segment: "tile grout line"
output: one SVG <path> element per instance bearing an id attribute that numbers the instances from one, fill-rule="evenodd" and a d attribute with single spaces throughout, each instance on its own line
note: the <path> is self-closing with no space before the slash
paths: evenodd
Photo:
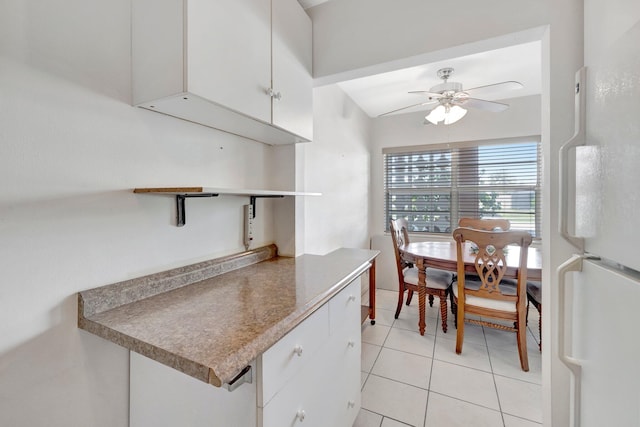
<path id="1" fill-rule="evenodd" d="M 492 380 L 494 384 L 495 391 L 498 402 L 499 411 L 502 421 L 503 426 L 506 426 L 504 415 L 504 413 L 502 410 L 500 395 L 498 391 L 495 375 L 496 375 L 494 371 L 491 354 L 485 332 L 485 328 L 486 327 L 482 326 L 483 335 L 485 339 L 485 343 L 489 360 L 489 364 L 491 369 Z"/>
<path id="2" fill-rule="evenodd" d="M 438 327 L 440 324 L 440 315 L 436 316 L 435 327 L 434 344 L 432 349 L 431 366 L 429 372 L 429 381 L 427 387 L 428 392 L 427 395 L 427 400 L 425 408 L 425 412 L 423 422 L 423 427 L 426 427 L 427 412 L 429 408 L 429 402 L 431 395 L 431 385 L 433 373 L 433 368 L 435 357 L 436 347 L 440 330 Z"/>
<path id="3" fill-rule="evenodd" d="M 488 342 L 489 338 L 486 328 L 482 327 L 482 332 L 483 344 L 489 360 L 489 373 L 491 374 L 498 403 L 498 410 L 450 396 L 447 397 L 468 403 L 475 406 L 483 407 L 493 411 L 499 412 L 502 420 L 502 426 L 506 425 L 505 414 L 502 408 L 502 404 L 497 385 L 497 377 L 510 379 L 539 386 L 539 383 L 533 382 L 517 377 L 512 377 L 507 373 L 502 375 L 495 372 L 496 366 L 492 366 L 501 358 L 497 359 L 490 353 L 492 348 L 498 353 L 505 351 L 512 353 L 512 351 L 498 347 L 490 347 Z M 432 396 L 431 396 L 433 380 L 435 354 L 437 349 L 436 345 L 445 341 L 451 341 L 451 337 L 444 335 L 440 328 L 440 313 L 438 312 L 435 317 L 434 324 L 435 329 L 433 335 L 429 334 L 433 338 L 434 342 L 431 354 L 431 364 L 429 368 L 429 380 L 427 384 L 427 399 L 422 427 L 426 426 L 427 413 Z M 430 357 L 423 353 L 417 353 L 409 352 L 399 348 L 386 347 L 392 330 L 401 331 L 405 331 L 409 330 L 415 332 L 414 328 L 405 328 L 405 321 L 398 323 L 395 318 L 390 325 L 383 325 L 389 328 L 380 345 L 380 351 L 376 356 L 370 372 L 366 373 L 367 377 L 363 386 L 367 383 L 372 374 L 373 368 L 380 359 L 382 349 L 390 350 L 423 357 Z M 384 376 L 377 375 L 375 376 L 399 383 L 415 387 L 422 388 L 418 386 Z M 438 359 L 439 361 L 483 372 L 488 372 L 484 370 Z M 528 334 L 531 334 L 532 341 L 537 344 L 536 334 L 528 324 Z M 535 422 L 524 417 L 514 415 L 515 417 L 532 422 Z M 395 420 L 380 414 L 383 418 L 382 422 L 384 425 L 384 419 Z M 406 310 L 406 314 L 411 318 L 413 314 Z M 384 309 L 392 313 L 394 312 L 390 309 Z M 433 392 L 437 394 L 442 393 Z M 377 344 L 368 343 L 373 345 Z"/>
<path id="4" fill-rule="evenodd" d="M 372 371 L 383 349 L 389 334 L 395 322 L 395 318 L 390 327 L 389 325 L 389 330 L 386 335 L 380 346 L 380 350 L 377 354 L 372 364 L 371 365 L 371 369 L 367 374 L 366 378 L 361 387 L 361 392 L 363 391 L 369 379 L 372 374 Z M 373 327 L 376 325 L 369 325 L 369 327 Z M 370 343 L 366 343 L 372 345 L 377 345 Z M 385 326 L 387 325 L 383 325 L 381 326 Z M 361 336 L 361 340 L 362 342 L 362 338 Z"/>

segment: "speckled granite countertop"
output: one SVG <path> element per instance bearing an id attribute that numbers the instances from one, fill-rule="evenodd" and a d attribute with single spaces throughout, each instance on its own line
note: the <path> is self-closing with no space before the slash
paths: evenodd
<path id="1" fill-rule="evenodd" d="M 303 255 L 294 258 L 276 256 L 277 248 L 273 245 L 236 255 L 204 262 L 89 290 L 79 293 L 78 327 L 216 386 L 229 382 L 247 365 L 358 276 L 367 270 L 379 252 L 370 250 L 340 249 L 323 256 Z"/>

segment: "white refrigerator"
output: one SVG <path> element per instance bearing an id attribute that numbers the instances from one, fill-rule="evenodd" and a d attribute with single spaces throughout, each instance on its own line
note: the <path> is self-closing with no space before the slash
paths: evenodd
<path id="1" fill-rule="evenodd" d="M 573 427 L 609 426 L 640 427 L 640 139 L 640 0 L 584 0 L 585 32 L 585 67 L 576 74 L 576 135 L 560 149 L 560 233 L 576 247 L 576 254 L 559 267 L 553 296 L 558 298 L 557 326 L 558 334 L 557 350 L 559 358 L 552 358 L 552 363 L 563 363 L 571 372 L 571 384 L 552 384 L 553 387 L 566 387 L 570 397 L 570 420 Z"/>

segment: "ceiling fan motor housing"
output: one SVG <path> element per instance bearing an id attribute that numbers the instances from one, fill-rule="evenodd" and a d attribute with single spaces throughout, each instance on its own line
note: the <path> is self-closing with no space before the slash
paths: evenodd
<path id="1" fill-rule="evenodd" d="M 462 84 L 458 82 L 445 82 L 440 84 L 439 84 L 431 88 L 430 91 L 436 93 L 441 93 L 450 92 L 454 93 L 462 91 Z"/>

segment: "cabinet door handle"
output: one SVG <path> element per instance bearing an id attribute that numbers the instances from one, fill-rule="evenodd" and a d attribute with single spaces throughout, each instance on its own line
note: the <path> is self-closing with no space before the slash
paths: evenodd
<path id="1" fill-rule="evenodd" d="M 277 100 L 281 100 L 282 96 L 283 95 L 279 92 L 275 92 L 272 88 L 268 88 L 266 91 L 266 92 L 270 97 L 275 99 Z"/>
<path id="2" fill-rule="evenodd" d="M 252 369 L 251 365 L 248 365 L 235 377 L 227 384 L 222 385 L 230 392 L 235 390 L 243 384 L 247 383 L 251 384 L 253 379 L 252 376 Z"/>
<path id="3" fill-rule="evenodd" d="M 303 350 L 302 346 L 298 345 L 296 345 L 293 349 L 293 353 L 300 357 L 301 355 L 302 357 Z"/>
<path id="4" fill-rule="evenodd" d="M 352 348 L 355 346 L 355 341 L 351 340 L 348 342 L 348 346 Z"/>
<path id="5" fill-rule="evenodd" d="M 349 301 L 355 301 L 356 298 L 355 295 L 350 295 L 348 298 Z"/>
<path id="6" fill-rule="evenodd" d="M 351 400 L 349 400 L 348 403 L 348 407 L 350 408 L 354 408 L 355 406 L 355 401 Z"/>
<path id="7" fill-rule="evenodd" d="M 296 414 L 296 418 L 301 422 L 303 422 L 306 416 L 306 412 L 302 409 L 300 410 L 298 410 Z"/>

